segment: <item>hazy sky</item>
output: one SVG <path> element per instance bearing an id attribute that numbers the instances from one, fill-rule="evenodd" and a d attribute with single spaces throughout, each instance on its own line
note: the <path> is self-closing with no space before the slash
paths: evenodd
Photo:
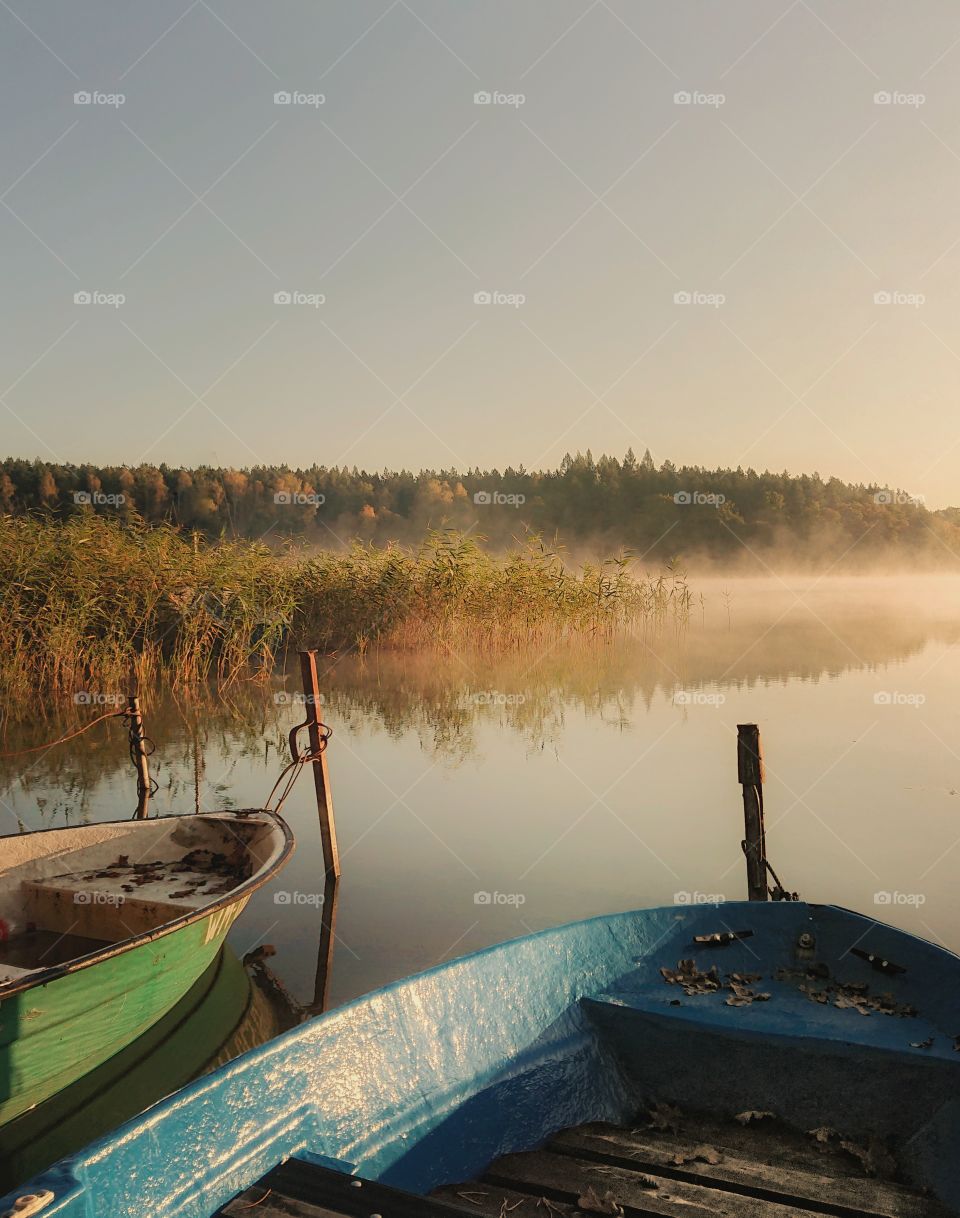
<path id="1" fill-rule="evenodd" d="M 156 0 L 151 4 L 71 0 L 2 0 L 2 339 L 0 452 L 91 462 L 343 463 L 375 467 L 555 465 L 567 450 L 652 450 L 656 460 L 811 471 L 908 488 L 934 506 L 959 502 L 960 6 L 953 0 L 782 0 L 342 0 Z M 307 298 L 275 304 L 277 292 Z"/>

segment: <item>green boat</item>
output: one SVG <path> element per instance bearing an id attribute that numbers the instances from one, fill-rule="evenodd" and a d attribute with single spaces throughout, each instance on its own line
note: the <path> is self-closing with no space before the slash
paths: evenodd
<path id="1" fill-rule="evenodd" d="M 105 1063 L 164 1017 L 214 961 L 226 935 L 253 892 L 277 873 L 293 851 L 293 837 L 286 823 L 274 813 L 256 810 L 94 824 L 0 837 L 0 1125 L 5 1125 Z"/>

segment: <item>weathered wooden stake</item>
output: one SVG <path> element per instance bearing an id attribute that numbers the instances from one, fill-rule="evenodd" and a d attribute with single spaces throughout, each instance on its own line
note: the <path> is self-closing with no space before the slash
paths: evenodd
<path id="1" fill-rule="evenodd" d="M 323 746 L 322 721 L 320 715 L 321 698 L 320 694 L 315 651 L 300 651 L 302 684 L 306 705 L 306 726 L 308 730 L 311 752 L 314 756 L 313 767 L 326 875 L 338 878 L 341 873 L 331 790 L 325 750 Z"/>
<path id="2" fill-rule="evenodd" d="M 314 1001 L 309 1009 L 311 1014 L 320 1014 L 327 1010 L 334 951 L 339 880 L 332 874 L 328 874 L 325 885 L 315 982 Z"/>
<path id="3" fill-rule="evenodd" d="M 138 697 L 130 694 L 127 701 L 127 713 L 129 720 L 131 751 L 137 771 L 137 784 L 138 802 L 135 818 L 142 819 L 147 817 L 151 786 L 148 758 L 144 740 L 142 716 Z"/>
<path id="4" fill-rule="evenodd" d="M 758 724 L 739 724 L 737 730 L 738 780 L 742 786 L 745 828 L 745 837 L 742 843 L 747 865 L 748 899 L 762 901 L 768 900 L 767 874 L 762 787 L 765 778 Z"/>

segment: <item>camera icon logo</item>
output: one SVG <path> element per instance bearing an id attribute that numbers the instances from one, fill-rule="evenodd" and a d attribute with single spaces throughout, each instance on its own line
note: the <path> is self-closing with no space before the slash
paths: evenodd
<path id="1" fill-rule="evenodd" d="M 79 91 L 74 93 L 74 104 L 79 105 L 89 105 L 92 101 L 92 94 L 88 91 Z"/>
<path id="2" fill-rule="evenodd" d="M 275 305 L 286 305 L 290 304 L 292 300 L 292 294 L 288 291 L 279 291 L 275 293 L 274 292 L 273 301 Z"/>
<path id="3" fill-rule="evenodd" d="M 881 105 L 890 105 L 892 102 L 892 94 L 888 91 L 879 91 L 874 93 L 873 98 L 874 104 Z"/>
<path id="4" fill-rule="evenodd" d="M 474 893 L 474 904 L 479 905 L 488 905 L 492 903 L 492 897 L 490 892 L 484 891 Z"/>
<path id="5" fill-rule="evenodd" d="M 692 494 L 688 491 L 679 491 L 674 494 L 673 499 L 676 505 L 689 505 L 692 501 Z"/>
<path id="6" fill-rule="evenodd" d="M 673 98 L 674 104 L 681 105 L 690 105 L 692 102 L 692 94 L 688 91 L 679 91 L 674 93 Z"/>
<path id="7" fill-rule="evenodd" d="M 291 904 L 291 893 L 288 891 L 279 891 L 274 894 L 274 905 L 287 905 Z"/>
<path id="8" fill-rule="evenodd" d="M 92 294 L 88 291 L 77 291 L 73 297 L 74 303 L 78 305 L 85 305 L 90 304 L 92 300 Z"/>
<path id="9" fill-rule="evenodd" d="M 888 905 L 892 903 L 892 894 L 887 891 L 881 891 L 874 894 L 874 903 L 880 905 Z"/>
<path id="10" fill-rule="evenodd" d="M 890 291 L 882 290 L 874 293 L 873 298 L 875 305 L 888 305 L 892 303 L 892 295 Z"/>
<path id="11" fill-rule="evenodd" d="M 480 305 L 489 305 L 492 301 L 492 294 L 488 291 L 480 291 L 475 293 L 473 299 L 475 304 Z"/>
<path id="12" fill-rule="evenodd" d="M 291 492 L 276 492 L 273 497 L 275 504 L 282 504 L 287 505 L 293 503 L 293 498 Z"/>
<path id="13" fill-rule="evenodd" d="M 274 93 L 274 104 L 279 105 L 290 105 L 292 102 L 292 96 L 290 92 L 286 91 L 279 91 Z"/>
<path id="14" fill-rule="evenodd" d="M 492 501 L 492 496 L 490 492 L 484 491 L 479 491 L 474 494 L 473 499 L 474 504 L 479 505 L 489 505 Z"/>
<path id="15" fill-rule="evenodd" d="M 479 105 L 488 105 L 492 103 L 492 94 L 487 91 L 479 91 L 474 93 L 474 104 Z"/>

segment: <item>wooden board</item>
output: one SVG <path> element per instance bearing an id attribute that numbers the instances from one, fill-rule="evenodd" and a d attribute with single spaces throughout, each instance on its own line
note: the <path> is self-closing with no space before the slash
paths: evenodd
<path id="1" fill-rule="evenodd" d="M 885 1218 L 920 1218 L 945 1211 L 930 1208 L 932 1202 L 898 1185 L 863 1176 L 838 1178 L 821 1170 L 817 1172 L 759 1162 L 710 1143 L 722 1159 L 718 1164 L 697 1161 L 696 1150 L 705 1144 L 679 1138 L 655 1139 L 638 1132 L 612 1129 L 608 1132 L 590 1132 L 579 1129 L 565 1131 L 552 1141 L 549 1150 L 578 1158 L 713 1187 L 834 1215 L 876 1215 Z"/>
<path id="2" fill-rule="evenodd" d="M 262 1186 L 257 1185 L 232 1200 L 219 1212 L 225 1218 L 342 1218 L 342 1212 L 316 1206 L 286 1197 Z"/>
<path id="3" fill-rule="evenodd" d="M 841 1218 L 947 1218 L 949 1210 L 904 1186 L 866 1176 L 860 1164 L 831 1140 L 824 1146 L 769 1119 L 744 1126 L 683 1116 L 682 1132 L 592 1124 L 561 1132 L 543 1149 L 505 1156 L 493 1163 L 479 1181 L 443 1186 L 427 1199 L 295 1158 L 278 1167 L 220 1212 L 227 1218 L 371 1218 L 460 1218 L 467 1213 L 483 1218 L 587 1218 L 604 1213 L 629 1218 L 811 1218 L 812 1214 Z"/>
<path id="4" fill-rule="evenodd" d="M 292 1159 L 275 1168 L 253 1187 L 232 1200 L 218 1212 L 222 1218 L 369 1218 L 376 1213 L 388 1218 L 460 1218 L 477 1213 L 475 1207 L 416 1195 L 373 1181 L 364 1180 L 303 1160 Z"/>
<path id="5" fill-rule="evenodd" d="M 810 1210 L 731 1193 L 721 1189 L 650 1175 L 639 1170 L 595 1163 L 545 1151 L 535 1151 L 506 1157 L 498 1161 L 483 1178 L 482 1183 L 498 1184 L 554 1200 L 575 1204 L 591 1188 L 600 1199 L 610 1195 L 626 1215 L 655 1215 L 673 1218 L 695 1214 L 719 1218 L 809 1218 Z"/>

